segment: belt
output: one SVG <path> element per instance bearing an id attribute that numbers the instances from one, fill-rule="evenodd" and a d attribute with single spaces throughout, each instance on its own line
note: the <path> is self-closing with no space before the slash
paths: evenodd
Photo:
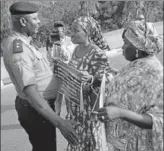
<path id="1" fill-rule="evenodd" d="M 22 103 L 26 103 L 24 104 L 29 105 L 29 102 L 25 99 L 20 98 L 22 97 L 17 96 L 16 99 L 20 99 Z M 53 98 L 51 99 L 47 99 L 47 101 L 49 105 L 53 105 L 56 99 L 57 98 Z"/>

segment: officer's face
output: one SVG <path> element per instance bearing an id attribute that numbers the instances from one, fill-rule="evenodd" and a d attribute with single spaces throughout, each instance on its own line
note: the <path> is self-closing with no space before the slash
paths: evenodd
<path id="1" fill-rule="evenodd" d="M 40 24 L 40 21 L 38 17 L 38 13 L 32 13 L 34 14 L 30 14 L 26 16 L 26 19 L 27 23 L 26 21 L 27 32 L 28 36 L 32 36 L 34 34 L 38 33 L 39 28 Z"/>

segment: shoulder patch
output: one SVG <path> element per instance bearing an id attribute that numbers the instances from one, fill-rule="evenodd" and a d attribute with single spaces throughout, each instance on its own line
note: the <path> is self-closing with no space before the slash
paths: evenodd
<path id="1" fill-rule="evenodd" d="M 23 50 L 22 41 L 19 39 L 15 39 L 13 42 L 13 53 L 19 53 L 23 52 Z"/>

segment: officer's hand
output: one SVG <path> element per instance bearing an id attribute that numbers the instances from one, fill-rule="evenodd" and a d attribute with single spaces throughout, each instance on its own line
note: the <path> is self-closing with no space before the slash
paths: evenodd
<path id="1" fill-rule="evenodd" d="M 60 130 L 62 134 L 67 140 L 70 144 L 74 145 L 78 145 L 79 144 L 79 140 L 80 140 L 73 127 L 77 126 L 76 125 L 76 123 L 72 121 L 68 120 L 62 120 L 62 122 L 61 122 L 59 127 L 58 127 Z"/>

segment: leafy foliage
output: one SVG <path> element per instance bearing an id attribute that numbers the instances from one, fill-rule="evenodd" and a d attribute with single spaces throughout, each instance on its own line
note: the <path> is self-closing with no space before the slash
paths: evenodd
<path id="1" fill-rule="evenodd" d="M 163 1 L 107 1 L 61 1 L 58 0 L 54 1 L 29 1 L 37 4 L 40 6 L 39 17 L 41 21 L 41 26 L 40 30 L 38 34 L 34 36 L 34 39 L 38 45 L 40 47 L 45 45 L 46 37 L 53 29 L 53 25 L 54 21 L 61 20 L 66 24 L 66 29 L 70 29 L 69 28 L 72 22 L 77 16 L 82 15 L 88 15 L 88 14 L 92 15 L 95 19 L 99 21 L 100 24 L 103 31 L 106 32 L 118 29 L 124 27 L 129 15 L 133 18 L 135 18 L 136 13 L 138 9 L 146 11 L 145 12 L 145 16 L 147 21 L 155 22 L 164 20 L 163 19 Z M 13 1 L 1 1 L 1 36 L 1 40 L 5 37 L 9 35 L 11 30 L 10 15 L 8 10 Z"/>

